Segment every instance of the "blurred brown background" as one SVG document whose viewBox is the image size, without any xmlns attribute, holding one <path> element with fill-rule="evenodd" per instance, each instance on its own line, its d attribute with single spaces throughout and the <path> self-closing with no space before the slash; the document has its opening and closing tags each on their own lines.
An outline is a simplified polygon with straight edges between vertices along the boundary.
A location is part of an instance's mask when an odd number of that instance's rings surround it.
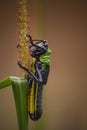
<svg viewBox="0 0 87 130">
<path fill-rule="evenodd" d="M 37 12 L 35 6 L 35 0 L 30 1 L 30 26 L 33 37 L 38 38 L 43 38 L 48 40 L 49 46 L 52 50 L 51 61 L 51 69 L 49 77 L 49 80 L 45 89 L 45 106 L 43 114 L 45 118 L 45 123 L 44 130 L 87 130 L 87 0 L 56 0 L 52 1 L 48 0 L 43 0 L 44 7 L 43 18 L 40 12 L 40 18 Z M 17 33 L 16 14 L 17 16 L 16 4 L 17 0 L 0 0 L 0 80 L 10 75 L 19 76 L 20 72 L 17 65 L 18 55 L 16 47 L 17 41 L 18 41 L 17 37 Z M 0 90 L 0 130 L 17 130 L 17 123 L 15 107 L 12 90 L 10 87 Z M 44 27 L 39 26 L 40 22 L 37 22 L 43 19 L 45 21 L 41 21 L 43 26 Z M 42 28 L 43 32 L 44 33 L 40 32 Z M 41 9 L 39 5 L 39 10 Z"/>
</svg>

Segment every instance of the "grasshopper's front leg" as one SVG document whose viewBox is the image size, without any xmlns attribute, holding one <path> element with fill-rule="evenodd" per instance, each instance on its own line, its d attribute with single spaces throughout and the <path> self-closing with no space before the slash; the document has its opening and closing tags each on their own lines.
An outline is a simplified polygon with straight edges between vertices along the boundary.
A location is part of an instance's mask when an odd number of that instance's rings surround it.
<svg viewBox="0 0 87 130">
<path fill-rule="evenodd" d="M 18 63 L 19 67 L 23 69 L 27 72 L 38 82 L 39 82 L 38 78 L 34 75 L 36 74 L 33 74 L 31 70 L 23 66 L 21 62 L 19 60 Z"/>
</svg>

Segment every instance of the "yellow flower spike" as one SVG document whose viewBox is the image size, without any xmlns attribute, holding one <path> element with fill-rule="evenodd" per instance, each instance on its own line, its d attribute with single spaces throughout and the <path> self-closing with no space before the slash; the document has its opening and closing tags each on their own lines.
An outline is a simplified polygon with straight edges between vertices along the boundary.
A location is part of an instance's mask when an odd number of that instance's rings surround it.
<svg viewBox="0 0 87 130">
<path fill-rule="evenodd" d="M 19 29 L 20 32 L 19 41 L 21 44 L 21 48 L 20 55 L 23 66 L 27 67 L 28 69 L 30 65 L 29 66 L 30 60 L 29 51 L 28 44 L 29 44 L 27 40 L 26 34 L 28 34 L 28 23 L 27 25 L 28 16 L 27 11 L 28 13 L 27 8 L 27 0 L 19 0 L 18 6 L 19 8 L 19 25 L 20 31 Z M 26 75 L 26 73 L 27 72 L 23 71 L 23 75 Z"/>
</svg>

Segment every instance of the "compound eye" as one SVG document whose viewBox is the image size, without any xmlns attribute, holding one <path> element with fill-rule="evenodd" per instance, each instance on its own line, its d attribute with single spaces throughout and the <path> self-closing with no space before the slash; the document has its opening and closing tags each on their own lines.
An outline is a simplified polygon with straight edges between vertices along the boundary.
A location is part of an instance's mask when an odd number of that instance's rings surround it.
<svg viewBox="0 0 87 130">
<path fill-rule="evenodd" d="M 43 45 L 43 42 L 39 42 L 38 45 L 41 46 Z"/>
</svg>

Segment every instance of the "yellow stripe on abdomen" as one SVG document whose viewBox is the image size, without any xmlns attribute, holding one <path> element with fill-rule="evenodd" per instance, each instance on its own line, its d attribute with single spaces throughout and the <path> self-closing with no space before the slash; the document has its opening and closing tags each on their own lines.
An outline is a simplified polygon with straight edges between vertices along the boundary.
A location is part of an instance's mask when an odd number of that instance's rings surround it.
<svg viewBox="0 0 87 130">
<path fill-rule="evenodd" d="M 32 81 L 32 88 L 30 90 L 28 97 L 28 110 L 30 114 L 34 114 L 34 81 Z"/>
</svg>

